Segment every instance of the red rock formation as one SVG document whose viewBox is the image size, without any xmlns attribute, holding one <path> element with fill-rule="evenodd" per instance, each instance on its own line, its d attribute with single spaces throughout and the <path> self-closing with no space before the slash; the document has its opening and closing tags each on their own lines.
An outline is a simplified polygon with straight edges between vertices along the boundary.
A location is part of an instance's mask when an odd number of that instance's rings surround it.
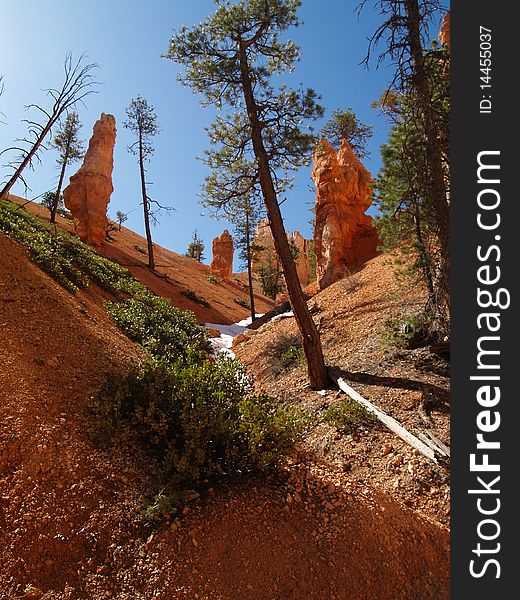
<svg viewBox="0 0 520 600">
<path fill-rule="evenodd" d="M 70 183 L 63 191 L 65 206 L 72 212 L 76 231 L 81 240 L 99 250 L 105 239 L 105 235 L 108 222 L 106 214 L 107 208 L 113 188 L 112 180 L 113 160 L 113 152 L 116 136 L 115 118 L 109 114 L 102 113 L 100 119 L 95 123 L 92 136 L 81 167 L 70 179 Z"/>
<path fill-rule="evenodd" d="M 296 267 L 299 280 L 303 287 L 307 286 L 311 281 L 311 240 L 306 239 L 301 235 L 299 231 L 294 231 L 292 237 L 290 238 L 294 244 L 298 252 L 296 260 Z"/>
<path fill-rule="evenodd" d="M 313 154 L 314 164 L 312 175 L 317 190 L 316 195 L 314 243 L 316 258 L 318 289 L 323 289 L 348 274 L 353 267 L 374 256 L 378 243 L 377 233 L 370 216 L 364 214 L 371 204 L 373 181 L 370 174 L 357 158 L 346 140 L 344 140 L 338 154 L 327 141 L 322 139 L 317 146 Z"/>
<path fill-rule="evenodd" d="M 443 19 L 441 27 L 439 33 L 438 38 L 442 45 L 446 45 L 449 49 L 450 45 L 450 12 L 447 12 Z"/>
<path fill-rule="evenodd" d="M 232 275 L 234 249 L 233 242 L 233 238 L 226 228 L 221 235 L 213 239 L 212 246 L 212 253 L 211 272 L 215 275 L 224 279 L 230 279 Z"/>
<path fill-rule="evenodd" d="M 261 265 L 269 261 L 273 271 L 280 270 L 280 266 L 275 249 L 272 234 L 267 220 L 259 223 L 254 238 L 254 246 L 262 249 L 256 252 L 253 261 L 253 272 L 258 275 Z M 311 280 L 311 240 L 305 239 L 297 230 L 293 234 L 287 231 L 287 236 L 288 240 L 293 242 L 298 252 L 296 260 L 296 267 L 299 279 L 302 286 L 307 286 Z"/>
</svg>

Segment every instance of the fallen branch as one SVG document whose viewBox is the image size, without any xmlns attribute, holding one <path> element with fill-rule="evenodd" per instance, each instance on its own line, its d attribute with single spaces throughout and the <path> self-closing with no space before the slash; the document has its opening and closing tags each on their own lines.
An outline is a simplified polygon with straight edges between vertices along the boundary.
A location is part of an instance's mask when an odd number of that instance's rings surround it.
<svg viewBox="0 0 520 600">
<path fill-rule="evenodd" d="M 382 411 L 369 401 L 364 398 L 344 381 L 343 379 L 334 377 L 339 388 L 351 398 L 360 404 L 373 414 L 393 432 L 431 461 L 438 464 L 437 454 L 446 455 L 443 451 L 424 436 L 423 441 L 408 431 L 396 420 Z"/>
</svg>

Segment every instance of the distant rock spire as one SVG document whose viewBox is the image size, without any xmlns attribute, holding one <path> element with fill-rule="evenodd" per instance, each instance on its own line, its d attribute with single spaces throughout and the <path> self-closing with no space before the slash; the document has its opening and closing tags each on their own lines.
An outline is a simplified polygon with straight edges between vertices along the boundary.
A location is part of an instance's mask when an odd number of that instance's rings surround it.
<svg viewBox="0 0 520 600">
<path fill-rule="evenodd" d="M 63 191 L 65 205 L 72 214 L 76 231 L 81 240 L 99 250 L 105 239 L 107 224 L 107 208 L 113 188 L 112 178 L 113 164 L 113 150 L 116 138 L 116 123 L 113 115 L 102 113 L 100 119 L 95 123 L 91 139 L 81 167 L 70 179 L 70 183 Z"/>
<path fill-rule="evenodd" d="M 227 280 L 231 279 L 232 275 L 234 248 L 233 238 L 226 228 L 221 235 L 213 239 L 212 246 L 212 253 L 211 272 L 215 275 L 223 279 Z"/>
</svg>

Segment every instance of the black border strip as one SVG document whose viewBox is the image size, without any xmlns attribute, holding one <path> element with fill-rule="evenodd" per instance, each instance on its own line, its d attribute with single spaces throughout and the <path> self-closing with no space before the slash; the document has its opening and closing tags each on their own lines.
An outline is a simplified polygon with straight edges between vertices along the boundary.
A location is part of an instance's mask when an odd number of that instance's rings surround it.
<svg viewBox="0 0 520 600">
<path fill-rule="evenodd" d="M 520 223 L 518 219 L 520 152 L 512 145 L 519 146 L 519 99 L 516 91 L 519 69 L 517 64 L 519 31 L 511 3 L 476 0 L 457 0 L 451 6 L 452 123 L 451 197 L 452 201 L 452 503 L 451 521 L 452 541 L 452 599 L 470 600 L 512 598 L 520 594 L 514 580 L 519 569 L 516 565 L 516 533 L 520 517 L 516 512 L 518 502 L 513 489 L 517 481 L 520 433 L 518 414 L 520 384 L 514 380 L 515 369 L 520 376 L 520 365 L 516 367 L 518 318 L 515 314 L 517 303 L 513 288 L 519 268 L 517 260 Z M 479 306 L 477 292 L 479 287 L 496 295 L 501 287 L 512 294 L 509 308 Z M 500 425 L 495 431 L 484 434 L 486 439 L 500 442 L 500 450 L 477 450 L 478 414 L 488 409 L 490 418 L 481 415 L 481 424 L 493 427 L 499 417 Z M 487 37 L 480 38 L 480 26 L 491 30 L 491 88 L 480 88 L 486 73 L 480 71 L 480 49 L 486 57 Z M 500 401 L 493 407 L 480 405 L 477 398 L 478 390 L 490 384 L 493 394 L 495 385 L 500 388 Z M 477 369 L 478 339 L 490 335 L 500 339 L 481 341 L 481 347 L 498 350 L 501 354 L 480 356 L 482 364 L 499 364 L 499 369 Z M 477 463 L 481 463 L 486 452 L 490 463 L 500 465 L 500 472 L 475 472 L 470 471 L 470 456 L 473 452 Z M 501 166 L 499 170 L 483 170 L 480 177 L 489 181 L 478 183 L 478 154 L 487 150 L 501 153 L 481 155 L 481 161 Z M 480 313 L 499 313 L 500 329 L 490 334 L 486 324 L 498 325 L 497 319 L 476 321 Z M 477 223 L 479 211 L 489 225 L 500 213 L 500 224 L 496 229 L 484 230 Z M 492 197 L 501 199 L 497 209 L 483 211 L 478 205 L 478 194 L 484 190 L 480 201 L 491 204 Z M 480 270 L 481 278 L 495 278 L 500 267 L 500 281 L 493 285 L 478 282 L 478 269 L 486 264 L 490 270 Z M 485 488 L 476 479 L 480 476 L 493 492 L 469 494 L 468 490 Z M 499 374 L 500 381 L 470 380 L 471 375 L 486 376 Z M 481 510 L 494 511 L 500 505 L 496 515 L 483 515 L 479 510 L 479 497 Z M 495 540 L 479 539 L 479 522 L 481 535 L 491 538 L 501 528 Z M 488 259 L 479 260 L 477 251 L 479 245 L 481 258 L 489 251 Z M 502 291 L 500 304 L 505 305 L 507 295 Z M 487 99 L 491 100 L 491 113 L 481 112 L 489 106 Z M 498 475 L 501 479 L 491 487 L 492 480 Z M 497 172 L 501 183 L 492 183 Z M 471 576 L 471 559 L 474 573 L 481 577 Z M 500 250 L 489 250 L 494 244 Z"/>
</svg>

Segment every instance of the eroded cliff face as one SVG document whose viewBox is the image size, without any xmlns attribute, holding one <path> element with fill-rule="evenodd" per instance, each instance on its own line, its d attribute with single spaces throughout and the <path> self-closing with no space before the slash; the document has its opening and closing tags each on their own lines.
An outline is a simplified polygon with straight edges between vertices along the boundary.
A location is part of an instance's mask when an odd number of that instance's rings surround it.
<svg viewBox="0 0 520 600">
<path fill-rule="evenodd" d="M 312 174 L 316 189 L 314 248 L 316 256 L 317 278 L 319 289 L 323 289 L 347 275 L 353 268 L 375 255 L 378 242 L 378 236 L 371 217 L 365 214 L 372 202 L 372 191 L 373 181 L 369 172 L 355 155 L 347 141 L 344 140 L 338 154 L 326 140 L 322 139 L 317 145 L 313 155 L 314 163 Z"/>
<path fill-rule="evenodd" d="M 443 19 L 439 33 L 438 38 L 442 45 L 446 45 L 449 49 L 450 45 L 450 12 L 447 12 Z"/>
<path fill-rule="evenodd" d="M 255 233 L 253 245 L 259 249 L 254 254 L 254 258 L 252 263 L 253 273 L 258 276 L 261 266 L 269 263 L 273 271 L 281 270 L 274 245 L 274 242 L 269 225 L 267 221 L 260 222 Z M 296 229 L 293 233 L 287 232 L 288 241 L 293 243 L 297 251 L 296 268 L 300 284 L 304 287 L 308 285 L 311 281 L 312 241 L 305 238 Z M 284 289 L 283 281 L 281 281 L 282 289 Z"/>
<path fill-rule="evenodd" d="M 213 239 L 212 246 L 212 253 L 211 272 L 215 275 L 223 279 L 227 280 L 231 279 L 232 275 L 234 248 L 233 238 L 226 228 L 221 235 Z"/>
<path fill-rule="evenodd" d="M 91 139 L 81 167 L 70 179 L 70 183 L 63 191 L 65 205 L 70 211 L 73 217 L 76 231 L 81 240 L 99 250 L 105 239 L 107 224 L 107 208 L 113 188 L 112 180 L 113 162 L 113 150 L 116 138 L 116 125 L 114 116 L 102 113 L 100 119 L 95 123 Z"/>
<path fill-rule="evenodd" d="M 295 230 L 290 238 L 294 244 L 297 250 L 296 267 L 299 280 L 303 287 L 307 286 L 311 281 L 311 263 L 312 241 L 305 238 L 301 235 L 299 231 Z"/>
</svg>

